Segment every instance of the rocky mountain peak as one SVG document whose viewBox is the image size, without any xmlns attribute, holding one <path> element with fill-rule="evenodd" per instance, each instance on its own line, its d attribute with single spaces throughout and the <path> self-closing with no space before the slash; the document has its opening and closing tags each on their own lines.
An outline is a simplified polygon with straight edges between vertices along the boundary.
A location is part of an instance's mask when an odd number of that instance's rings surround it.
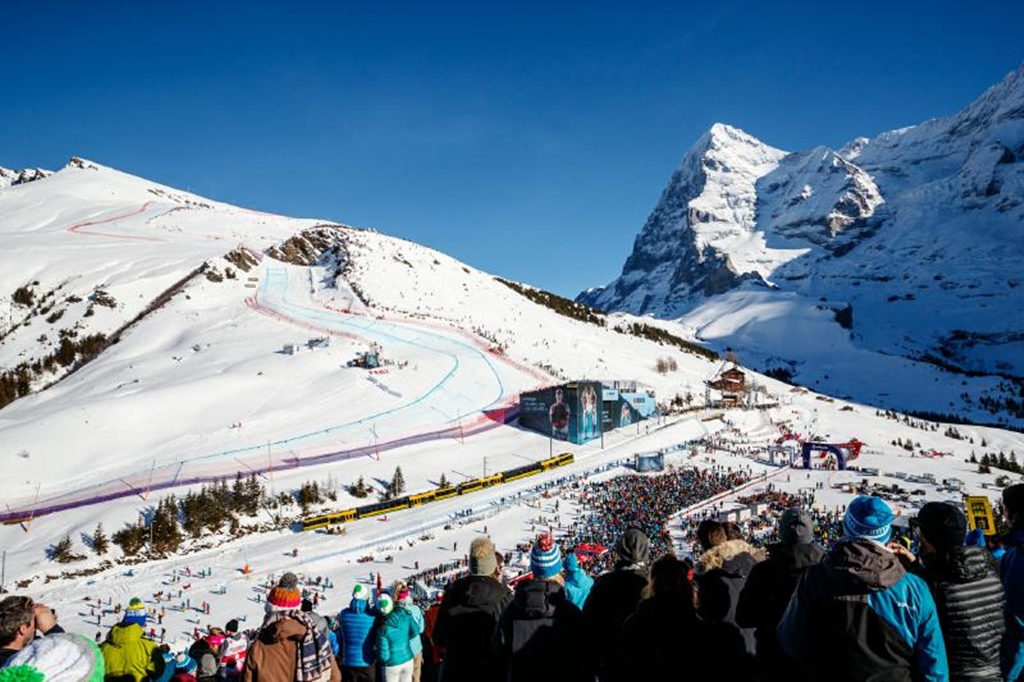
<svg viewBox="0 0 1024 682">
<path fill-rule="evenodd" d="M 868 138 L 859 136 L 837 151 L 823 146 L 792 153 L 781 152 L 739 129 L 718 122 L 687 151 L 637 236 L 620 276 L 606 286 L 585 291 L 577 299 L 609 312 L 620 311 L 692 323 L 700 339 L 743 349 L 746 356 L 792 367 L 806 360 L 809 347 L 797 359 L 791 338 L 779 345 L 780 335 L 791 331 L 764 310 L 788 310 L 787 316 L 833 324 L 833 310 L 845 310 L 840 333 L 854 355 L 869 351 L 974 373 L 991 373 L 1008 379 L 1024 376 L 1023 286 L 1013 264 L 1024 261 L 1020 227 L 1024 222 L 1024 65 L 993 86 L 960 112 Z M 983 397 L 989 410 L 1006 403 L 1002 394 Z M 822 361 L 832 369 L 818 376 L 835 377 L 838 371 L 831 356 Z"/>
<path fill-rule="evenodd" d="M 45 178 L 51 176 L 53 172 L 38 168 L 24 169 L 8 169 L 0 166 L 0 188 L 22 184 Z"/>
</svg>

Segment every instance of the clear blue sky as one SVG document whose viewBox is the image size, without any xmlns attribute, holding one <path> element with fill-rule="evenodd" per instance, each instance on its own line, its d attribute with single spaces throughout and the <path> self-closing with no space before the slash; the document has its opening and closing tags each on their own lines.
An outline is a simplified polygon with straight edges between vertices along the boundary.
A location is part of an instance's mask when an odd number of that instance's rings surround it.
<svg viewBox="0 0 1024 682">
<path fill-rule="evenodd" d="M 769 144 L 790 151 L 843 142 L 956 112 L 1024 61 L 1024 3 L 1019 0 L 825 3 L 747 1 L 630 3 L 342 2 L 96 2 L 8 2 L 0 13 L 0 166 L 60 168 L 72 154 L 230 203 L 296 216 L 318 217 L 371 228 L 428 245 L 494 274 L 523 281 L 569 296 L 617 277 L 639 230 L 682 155 L 715 121 L 738 126 Z"/>
</svg>

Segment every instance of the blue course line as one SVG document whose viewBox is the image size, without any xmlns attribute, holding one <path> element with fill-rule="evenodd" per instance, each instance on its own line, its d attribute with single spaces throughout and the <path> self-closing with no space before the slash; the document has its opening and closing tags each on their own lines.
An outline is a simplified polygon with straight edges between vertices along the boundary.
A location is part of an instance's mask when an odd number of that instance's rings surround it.
<svg viewBox="0 0 1024 682">
<path fill-rule="evenodd" d="M 417 342 L 423 336 L 431 337 L 441 342 L 451 344 L 475 354 L 482 359 L 497 383 L 497 396 L 478 411 L 484 411 L 498 403 L 504 394 L 504 385 L 499 374 L 484 353 L 470 344 L 427 330 L 407 330 L 397 323 L 350 316 L 339 318 L 342 313 L 331 314 L 324 311 L 305 309 L 285 301 L 284 292 L 278 290 L 283 284 L 287 291 L 288 279 L 285 269 L 269 269 L 261 282 L 258 298 L 263 303 L 287 316 L 326 325 L 331 328 L 353 328 L 362 332 L 364 336 L 371 336 L 424 349 L 451 358 L 455 363 L 451 370 L 429 390 L 410 402 L 354 421 L 337 424 L 315 431 L 269 442 L 270 446 L 280 446 L 328 434 L 337 430 L 371 423 L 421 403 L 444 387 L 461 366 L 461 359 L 452 352 Z M 225 456 L 261 450 L 268 445 L 261 444 L 226 450 L 190 458 L 189 463 L 220 458 Z M 416 340 L 405 339 L 392 332 L 381 330 L 382 326 L 417 332 Z M 474 410 L 456 416 L 451 422 L 471 414 Z M 271 298 L 280 300 L 280 305 L 270 302 Z M 274 287 L 273 296 L 269 290 L 272 283 Z"/>
</svg>

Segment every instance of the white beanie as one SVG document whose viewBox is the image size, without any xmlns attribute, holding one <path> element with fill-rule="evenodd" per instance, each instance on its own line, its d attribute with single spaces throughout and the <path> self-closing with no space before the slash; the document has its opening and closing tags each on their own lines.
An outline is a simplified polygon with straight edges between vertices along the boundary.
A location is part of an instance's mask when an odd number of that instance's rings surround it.
<svg viewBox="0 0 1024 682">
<path fill-rule="evenodd" d="M 104 659 L 92 641 L 80 635 L 69 633 L 54 633 L 44 637 L 35 639 L 9 659 L 7 663 L 0 671 L 0 680 L 32 680 L 35 672 L 43 677 L 39 678 L 49 682 L 102 682 L 105 672 Z"/>
</svg>

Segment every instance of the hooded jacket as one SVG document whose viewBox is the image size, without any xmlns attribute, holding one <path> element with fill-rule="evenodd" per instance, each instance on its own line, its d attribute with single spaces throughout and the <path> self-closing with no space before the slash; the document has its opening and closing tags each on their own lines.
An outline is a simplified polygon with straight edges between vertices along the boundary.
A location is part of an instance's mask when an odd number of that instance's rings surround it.
<svg viewBox="0 0 1024 682">
<path fill-rule="evenodd" d="M 154 677 L 158 677 L 163 671 L 163 659 L 155 642 L 145 638 L 143 628 L 135 623 L 120 623 L 113 626 L 106 640 L 99 646 L 105 660 L 106 674 L 105 679 L 126 682 L 133 680 L 137 682 Z"/>
<path fill-rule="evenodd" d="M 341 611 L 338 616 L 341 657 L 341 666 L 347 668 L 361 668 L 373 666 L 377 660 L 374 653 L 375 635 L 374 628 L 376 621 L 375 616 L 370 612 L 368 600 L 352 599 L 348 608 Z"/>
<path fill-rule="evenodd" d="M 934 602 L 924 581 L 906 572 L 895 555 L 879 544 L 865 538 L 839 542 L 820 564 L 807 568 L 784 614 L 777 631 L 782 650 L 818 680 L 826 670 L 830 682 L 948 681 L 946 652 Z"/>
<path fill-rule="evenodd" d="M 580 566 L 574 555 L 570 555 L 565 564 L 565 571 L 564 576 L 566 596 L 572 604 L 582 610 L 595 580 Z"/>
<path fill-rule="evenodd" d="M 458 580 L 445 592 L 434 627 L 434 640 L 438 646 L 445 647 L 445 656 L 440 675 L 441 682 L 478 682 L 495 679 L 497 665 L 491 646 L 491 641 L 502 613 L 512 597 L 512 593 L 493 577 L 481 575 L 469 575 Z"/>
<path fill-rule="evenodd" d="M 295 618 L 288 617 L 268 623 L 262 627 L 256 639 L 252 644 L 246 657 L 242 678 L 242 682 L 288 682 L 295 679 L 298 647 L 306 633 L 306 625 Z M 330 682 L 341 682 L 340 671 L 333 657 L 331 657 Z"/>
<path fill-rule="evenodd" d="M 720 624 L 726 628 L 734 629 L 744 640 L 748 655 L 753 656 L 756 649 L 754 629 L 741 627 L 736 621 L 736 611 L 741 592 L 752 569 L 765 558 L 765 550 L 751 546 L 745 540 L 737 539 L 724 542 L 710 549 L 700 557 L 695 567 L 696 579 L 698 590 L 698 613 L 706 622 Z"/>
<path fill-rule="evenodd" d="M 736 623 L 742 628 L 755 628 L 756 656 L 760 673 L 764 680 L 791 679 L 792 666 L 779 647 L 776 630 L 801 577 L 806 569 L 821 562 L 827 552 L 817 543 L 785 544 L 779 543 L 768 546 L 768 559 L 752 567 L 740 595 L 736 610 Z"/>
<path fill-rule="evenodd" d="M 531 579 L 518 584 L 512 601 L 503 612 L 494 639 L 494 646 L 499 655 L 504 673 L 503 678 L 511 682 L 575 682 L 584 680 L 584 637 L 581 612 L 567 598 L 561 585 L 554 581 Z"/>
<path fill-rule="evenodd" d="M 1005 599 L 1002 585 L 990 566 L 985 550 L 978 547 L 956 546 L 944 555 L 926 555 L 910 569 L 924 579 L 930 588 L 937 610 L 946 648 L 951 681 L 996 681 L 1002 679 L 1000 667 L 1000 649 L 1005 629 L 1004 611 Z"/>
</svg>

